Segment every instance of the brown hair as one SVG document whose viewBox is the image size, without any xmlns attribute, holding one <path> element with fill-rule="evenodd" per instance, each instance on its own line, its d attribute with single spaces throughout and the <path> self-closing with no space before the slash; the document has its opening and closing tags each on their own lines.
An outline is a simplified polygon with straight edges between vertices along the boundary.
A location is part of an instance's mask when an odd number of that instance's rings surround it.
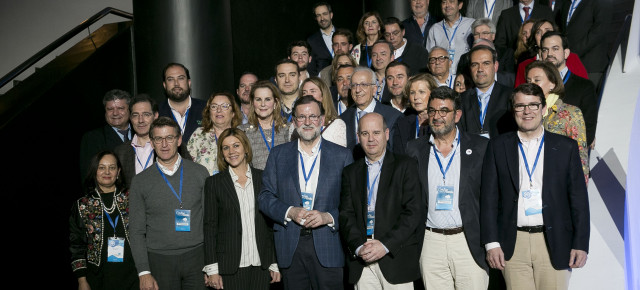
<svg viewBox="0 0 640 290">
<path fill-rule="evenodd" d="M 530 70 L 534 68 L 538 68 L 542 70 L 545 74 L 547 78 L 550 82 L 555 84 L 554 88 L 550 90 L 549 94 L 557 94 L 560 98 L 564 98 L 564 91 L 565 93 L 563 81 L 556 67 L 552 63 L 544 61 L 534 61 L 526 66 L 525 73 L 525 77 L 527 76 Z"/>
<path fill-rule="evenodd" d="M 215 93 L 210 96 L 202 113 L 202 125 L 203 129 L 202 133 L 204 134 L 209 132 L 213 127 L 213 122 L 211 119 L 210 114 L 211 110 L 210 107 L 213 101 L 216 96 L 224 96 L 228 98 L 231 109 L 234 115 L 231 121 L 231 127 L 236 127 L 241 124 L 242 120 L 242 114 L 238 105 L 235 101 L 234 97 L 230 93 L 224 92 Z"/>
<path fill-rule="evenodd" d="M 266 80 L 262 80 L 255 83 L 252 87 L 250 94 L 250 112 L 248 118 L 248 123 L 257 127 L 260 127 L 258 117 L 255 112 L 255 108 L 253 104 L 254 99 L 256 90 L 264 88 L 270 90 L 273 97 L 274 98 L 275 108 L 272 114 L 273 116 L 274 125 L 276 132 L 279 132 L 279 128 L 283 127 L 286 123 L 281 114 L 281 99 L 280 92 L 271 82 Z"/>
<path fill-rule="evenodd" d="M 300 99 L 303 96 L 302 89 L 306 83 L 310 82 L 316 85 L 320 89 L 322 96 L 322 106 L 325 112 L 324 114 L 325 118 L 325 125 L 329 124 L 338 117 L 338 115 L 334 105 L 333 100 L 331 93 L 329 89 L 324 82 L 318 77 L 313 76 L 308 78 L 302 82 L 300 86 L 299 95 Z"/>
<path fill-rule="evenodd" d="M 336 82 L 337 72 L 340 65 L 338 64 L 339 58 L 343 56 L 347 56 L 352 66 L 357 66 L 358 64 L 350 53 L 340 53 L 335 55 L 331 65 L 332 65 L 331 81 L 334 83 Z"/>
<path fill-rule="evenodd" d="M 378 32 L 378 36 L 377 39 L 381 39 L 383 34 L 382 33 L 382 29 L 384 28 L 382 20 L 378 12 L 374 11 L 369 11 L 371 12 L 367 12 L 363 15 L 359 21 L 356 33 L 356 37 L 357 37 L 359 43 L 361 44 L 365 43 L 366 39 L 366 36 L 364 26 L 364 21 L 368 18 L 372 16 L 374 16 L 378 22 L 380 29 Z M 362 47 L 361 50 L 363 49 Z"/>
<path fill-rule="evenodd" d="M 408 79 L 404 89 L 404 93 L 408 98 L 410 95 L 410 88 L 412 84 L 419 81 L 423 81 L 427 83 L 429 87 L 429 90 L 432 91 L 436 88 L 438 87 L 438 86 L 435 80 L 434 76 L 428 73 L 423 73 L 412 76 Z"/>
<path fill-rule="evenodd" d="M 223 149 L 222 150 L 224 140 L 227 138 L 232 136 L 238 139 L 242 145 L 245 151 L 245 160 L 249 165 L 252 160 L 252 151 L 250 143 L 245 133 L 241 130 L 237 128 L 233 127 L 224 130 L 218 138 L 217 147 L 217 166 L 220 171 L 224 171 L 228 168 L 228 164 L 224 158 Z"/>
</svg>

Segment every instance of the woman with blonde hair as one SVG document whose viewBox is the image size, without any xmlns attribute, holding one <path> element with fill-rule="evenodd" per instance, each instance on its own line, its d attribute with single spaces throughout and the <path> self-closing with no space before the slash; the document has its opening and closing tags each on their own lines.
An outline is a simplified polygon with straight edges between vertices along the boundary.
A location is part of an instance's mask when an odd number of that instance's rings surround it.
<svg viewBox="0 0 640 290">
<path fill-rule="evenodd" d="M 322 129 L 322 137 L 326 140 L 345 147 L 347 146 L 346 135 L 346 125 L 343 120 L 340 119 L 338 115 L 329 89 L 319 77 L 311 77 L 302 82 L 299 97 L 306 95 L 311 95 L 318 101 L 322 103 L 325 113 L 325 123 Z"/>
</svg>

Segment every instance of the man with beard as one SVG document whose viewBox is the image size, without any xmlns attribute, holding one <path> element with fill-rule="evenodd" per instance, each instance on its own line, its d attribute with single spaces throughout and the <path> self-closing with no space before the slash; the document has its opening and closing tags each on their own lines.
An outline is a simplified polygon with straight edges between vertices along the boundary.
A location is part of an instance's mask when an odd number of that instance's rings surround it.
<svg viewBox="0 0 640 290">
<path fill-rule="evenodd" d="M 343 65 L 338 68 L 335 79 L 337 90 L 337 100 L 334 104 L 339 116 L 348 109 L 347 108 L 351 106 L 353 102 L 353 100 L 349 98 L 349 95 L 351 80 L 355 67 L 351 65 Z"/>
<path fill-rule="evenodd" d="M 481 184 L 482 165 L 488 139 L 461 131 L 456 126 L 462 115 L 460 98 L 457 92 L 447 87 L 438 87 L 431 92 L 427 111 L 431 134 L 409 141 L 406 154 L 418 160 L 418 169 L 423 195 L 426 199 L 424 206 L 427 210 L 424 240 L 420 261 L 422 276 L 425 289 L 487 289 L 489 279 L 485 253 L 480 240 L 479 210 L 478 206 Z"/>
<path fill-rule="evenodd" d="M 440 46 L 436 46 L 432 48 L 429 54 L 428 62 L 428 66 L 431 73 L 434 77 L 439 87 L 440 86 L 446 86 L 450 88 L 453 88 L 455 76 L 451 73 L 451 66 L 453 62 L 449 57 L 446 49 Z"/>
<path fill-rule="evenodd" d="M 297 62 L 290 59 L 283 59 L 278 62 L 275 67 L 276 75 L 276 84 L 281 93 L 282 109 L 281 114 L 288 122 L 292 122 L 292 107 L 298 96 L 298 91 L 300 83 L 300 78 L 299 80 L 300 72 L 299 67 Z"/>
<path fill-rule="evenodd" d="M 187 144 L 189 139 L 194 131 L 201 126 L 202 114 L 207 102 L 190 96 L 191 90 L 191 83 L 189 71 L 184 65 L 177 63 L 169 63 L 163 71 L 163 86 L 167 97 L 167 101 L 162 103 L 159 108 L 159 115 L 169 117 L 176 121 L 181 129 L 182 143 Z"/>
<path fill-rule="evenodd" d="M 411 76 L 415 75 L 423 69 L 428 61 L 428 53 L 424 46 L 411 42 L 404 38 L 405 34 L 405 28 L 398 18 L 394 17 L 389 17 L 384 20 L 384 38 L 393 45 L 394 60 L 401 61 L 407 64 L 409 68 L 408 75 Z"/>
<path fill-rule="evenodd" d="M 412 12 L 412 16 L 406 19 L 402 22 L 406 30 L 405 36 L 409 42 L 412 42 L 426 48 L 427 37 L 426 37 L 431 27 L 436 21 L 435 17 L 431 17 L 428 10 L 429 6 L 429 0 L 409 0 Z"/>
<path fill-rule="evenodd" d="M 125 142 L 115 147 L 114 151 L 117 155 L 122 165 L 122 171 L 127 188 L 129 188 L 133 177 L 153 164 L 153 150 L 149 133 L 151 123 L 158 118 L 158 107 L 154 99 L 145 94 L 141 94 L 134 97 L 129 105 L 130 119 L 135 134 L 130 142 Z"/>
<path fill-rule="evenodd" d="M 311 55 L 312 49 L 306 41 L 294 41 L 288 46 L 287 51 L 288 59 L 295 61 L 298 64 L 300 81 L 306 80 L 309 76 L 317 76 L 318 72 L 315 72 L 315 74 L 310 74 L 307 70 L 312 59 Z"/>
<path fill-rule="evenodd" d="M 258 81 L 258 77 L 254 73 L 250 72 L 244 72 L 239 79 L 239 83 L 238 88 L 236 91 L 238 97 L 240 101 L 240 107 L 242 115 L 242 124 L 246 124 L 248 121 L 248 116 L 250 113 L 250 93 L 253 85 Z"/>
<path fill-rule="evenodd" d="M 317 76 L 322 69 L 330 65 L 334 54 L 332 52 L 332 36 L 336 30 L 332 23 L 333 14 L 332 12 L 331 5 L 325 2 L 317 2 L 313 8 L 313 13 L 320 28 L 317 32 L 308 37 L 307 41 L 311 48 L 312 56 L 308 71 L 311 76 Z"/>
<path fill-rule="evenodd" d="M 386 85 L 385 70 L 387 66 L 390 62 L 394 60 L 394 55 L 393 53 L 394 49 L 393 45 L 385 40 L 377 40 L 372 47 L 372 51 L 373 67 L 375 69 L 376 79 L 376 89 L 374 97 L 378 102 L 384 102 L 390 100 L 390 95 L 388 89 Z"/>
<path fill-rule="evenodd" d="M 343 276 L 344 256 L 338 231 L 338 208 L 340 201 L 341 177 L 342 169 L 353 161 L 349 150 L 321 138 L 321 130 L 324 124 L 324 110 L 321 103 L 310 96 L 304 96 L 295 103 L 293 110 L 294 124 L 300 139 L 274 147 L 269 155 L 263 176 L 263 188 L 258 198 L 260 211 L 272 220 L 278 265 L 283 276 L 284 289 L 326 289 L 336 290 L 343 289 Z"/>
</svg>

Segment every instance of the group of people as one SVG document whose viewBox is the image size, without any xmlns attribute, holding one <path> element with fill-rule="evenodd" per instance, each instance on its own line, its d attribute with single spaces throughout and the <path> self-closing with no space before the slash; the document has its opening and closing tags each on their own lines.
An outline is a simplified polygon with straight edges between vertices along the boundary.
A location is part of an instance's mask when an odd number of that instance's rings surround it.
<svg viewBox="0 0 640 290">
<path fill-rule="evenodd" d="M 191 77 L 185 65 L 170 62 L 164 69 L 162 82 L 167 99 L 158 105 L 155 99 L 142 93 L 133 97 L 121 90 L 108 91 L 103 98 L 107 125 L 84 134 L 80 151 L 85 193 L 73 206 L 70 221 L 72 267 L 81 289 L 269 289 L 271 283 L 282 282 L 285 289 L 341 289 L 350 283 L 357 289 L 411 289 L 420 278 L 426 289 L 487 289 L 490 279 L 504 279 L 508 289 L 567 289 L 572 269 L 586 265 L 590 227 L 587 188 L 589 177 L 588 153 L 595 140 L 597 113 L 596 84 L 599 71 L 587 62 L 594 49 L 570 48 L 572 26 L 600 6 L 595 0 L 555 1 L 546 7 L 532 0 L 488 0 L 476 1 L 442 0 L 443 20 L 438 22 L 428 14 L 429 0 L 410 0 L 413 15 L 403 21 L 393 17 L 382 20 L 376 11 L 365 13 L 358 24 L 356 45 L 351 30 L 333 27 L 331 5 L 320 1 L 312 9 L 320 29 L 306 40 L 292 42 L 287 48 L 287 58 L 277 61 L 273 78 L 261 80 L 251 71 L 241 74 L 235 96 L 225 92 L 213 93 L 206 102 L 191 95 Z M 461 16 L 462 5 L 467 5 L 467 17 Z"/>
</svg>

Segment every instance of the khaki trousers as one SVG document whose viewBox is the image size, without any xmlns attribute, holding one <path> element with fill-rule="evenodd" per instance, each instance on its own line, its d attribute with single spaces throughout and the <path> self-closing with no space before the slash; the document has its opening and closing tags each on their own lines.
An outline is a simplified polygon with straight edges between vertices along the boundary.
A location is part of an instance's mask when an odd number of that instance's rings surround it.
<svg viewBox="0 0 640 290">
<path fill-rule="evenodd" d="M 384 277 L 382 273 L 378 263 L 377 262 L 368 265 L 363 268 L 362 274 L 355 286 L 355 290 L 414 290 L 413 283 L 414 282 L 410 282 L 401 284 L 390 284 Z"/>
</svg>

